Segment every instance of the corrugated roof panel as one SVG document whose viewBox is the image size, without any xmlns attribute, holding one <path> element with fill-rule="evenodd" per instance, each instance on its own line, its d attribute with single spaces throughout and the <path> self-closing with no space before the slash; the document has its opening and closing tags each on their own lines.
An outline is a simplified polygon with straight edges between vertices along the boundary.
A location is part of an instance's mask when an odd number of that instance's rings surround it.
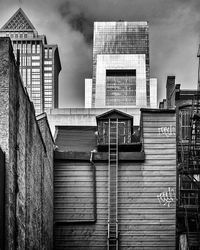
<svg viewBox="0 0 200 250">
<path fill-rule="evenodd" d="M 58 147 L 59 152 L 60 151 L 68 151 L 83 152 L 87 152 L 93 150 L 96 146 L 96 140 L 95 131 L 98 129 L 95 127 L 88 127 L 90 126 L 84 127 L 75 127 L 69 126 L 71 127 L 65 126 L 58 126 L 57 129 L 57 133 L 55 141 L 55 143 Z"/>
</svg>

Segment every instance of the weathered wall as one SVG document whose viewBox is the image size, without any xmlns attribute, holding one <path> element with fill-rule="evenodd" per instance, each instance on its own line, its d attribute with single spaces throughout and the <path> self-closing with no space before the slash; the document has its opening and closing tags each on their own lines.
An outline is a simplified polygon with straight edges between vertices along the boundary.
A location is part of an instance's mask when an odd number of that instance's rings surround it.
<svg viewBox="0 0 200 250">
<path fill-rule="evenodd" d="M 3 250 L 4 248 L 4 227 L 5 209 L 5 176 L 5 156 L 2 150 L 0 148 L 0 250 Z"/>
<path fill-rule="evenodd" d="M 24 88 L 15 63 L 9 38 L 2 38 L 0 41 L 0 55 L 1 59 L 0 64 L 0 101 L 2 105 L 0 105 L 1 122 L 0 123 L 0 144 L 6 155 L 6 180 L 5 184 L 6 188 L 5 242 L 6 249 L 51 249 L 52 243 L 52 234 L 53 226 L 52 222 L 48 224 L 48 237 L 44 237 L 44 224 L 47 217 L 51 219 L 53 215 L 52 202 L 52 190 L 53 186 L 52 179 L 48 176 L 52 176 L 52 160 L 53 162 L 52 152 L 47 154 L 47 149 L 35 117 L 34 108 Z M 43 214 L 44 207 L 43 204 L 47 195 L 51 198 L 48 211 Z M 51 188 L 45 189 L 45 182 L 48 182 Z M 48 147 L 53 147 L 52 141 L 50 141 L 51 145 Z M 51 161 L 51 167 L 47 166 Z"/>
<path fill-rule="evenodd" d="M 37 119 L 41 134 L 43 138 L 44 142 L 46 146 L 46 156 L 43 160 L 43 169 L 42 180 L 41 184 L 42 196 L 43 197 L 41 201 L 42 203 L 42 225 L 43 245 L 43 249 L 53 249 L 53 208 L 54 210 L 53 203 L 53 179 L 54 167 L 53 156 L 54 144 L 50 129 L 46 115 L 42 114 L 42 115 L 37 116 Z"/>
<path fill-rule="evenodd" d="M 139 177 L 142 181 L 139 186 L 141 185 L 142 189 L 135 195 L 141 198 L 139 198 L 141 206 L 138 211 L 140 211 L 143 220 L 140 226 L 143 227 L 145 236 L 143 236 L 144 245 L 149 249 L 175 249 L 176 223 L 176 118 L 175 111 L 159 111 L 159 110 L 152 112 L 147 110 L 142 112 L 142 123 L 145 157 L 145 161 L 142 170 L 142 175 Z M 170 189 L 171 194 L 168 193 L 168 198 L 164 196 Z M 161 193 L 160 202 L 158 198 Z M 168 204 L 166 201 L 172 199 Z"/>
<path fill-rule="evenodd" d="M 145 156 L 145 162 L 122 160 L 119 164 L 119 169 L 118 173 L 119 179 L 118 199 L 119 235 L 119 249 L 168 249 L 175 250 L 176 209 L 174 192 L 176 192 L 176 151 L 175 128 L 175 112 L 156 112 L 142 111 L 143 141 Z M 55 208 L 55 226 L 54 230 L 55 242 L 55 249 L 107 249 L 108 195 L 108 166 L 106 162 L 101 160 L 95 162 L 96 172 L 96 221 L 90 221 L 88 215 L 92 214 L 91 206 L 94 201 L 92 189 L 92 182 L 89 158 L 87 162 L 82 162 L 77 159 L 73 160 L 55 159 L 55 170 L 54 189 L 55 198 L 54 202 Z M 163 202 L 158 199 L 162 193 L 166 194 L 169 189 L 173 197 L 170 203 L 165 202 L 167 197 L 161 196 Z M 73 222 L 73 218 L 79 220 L 79 223 Z M 87 218 L 88 221 L 82 221 Z"/>
<path fill-rule="evenodd" d="M 94 202 L 95 202 L 93 194 L 94 190 L 93 188 L 94 180 L 92 176 L 92 168 L 89 162 L 65 162 L 55 161 L 54 193 L 54 204 L 55 208 L 54 219 L 55 223 L 54 232 L 54 249 L 106 249 L 107 235 L 107 163 L 96 163 L 96 189 L 97 209 L 94 211 Z M 97 217 L 95 222 L 94 212 L 95 212 Z"/>
</svg>

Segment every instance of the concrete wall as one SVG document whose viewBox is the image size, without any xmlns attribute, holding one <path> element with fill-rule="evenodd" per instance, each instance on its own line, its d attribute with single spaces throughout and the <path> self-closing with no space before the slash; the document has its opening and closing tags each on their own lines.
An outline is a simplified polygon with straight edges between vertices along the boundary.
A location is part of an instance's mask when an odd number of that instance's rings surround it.
<svg viewBox="0 0 200 250">
<path fill-rule="evenodd" d="M 158 104 L 157 106 L 157 78 L 150 78 L 150 107 L 153 108 L 157 108 Z"/>
<path fill-rule="evenodd" d="M 92 79 L 85 79 L 85 108 L 91 108 L 92 106 Z"/>
<path fill-rule="evenodd" d="M 98 107 L 96 108 L 106 107 L 106 70 L 111 69 L 135 69 L 136 71 L 136 105 L 128 105 L 131 106 L 135 106 L 140 108 L 143 107 L 147 107 L 146 88 L 146 55 L 144 54 L 116 54 L 118 55 L 113 54 L 107 55 L 108 54 L 104 55 L 97 55 L 96 74 L 96 86 L 95 107 Z M 119 101 L 117 105 L 119 107 L 124 105 L 120 104 L 120 98 Z"/>
<path fill-rule="evenodd" d="M 46 141 L 46 137 L 43 137 L 35 117 L 35 113 L 33 105 L 30 101 L 19 75 L 12 51 L 11 43 L 9 38 L 1 38 L 0 41 L 0 129 L 0 144 L 5 154 L 6 161 L 5 176 L 6 174 L 5 183 L 5 245 L 6 249 L 52 249 L 52 240 L 53 226 L 52 222 L 46 223 L 46 217 L 51 219 L 53 215 L 52 200 L 52 191 L 53 187 L 52 176 L 52 153 L 47 153 Z M 45 188 L 46 182 L 51 188 Z M 51 140 L 49 147 L 54 147 Z M 43 204 L 46 200 L 49 204 Z M 46 199 L 46 196 L 51 197 L 50 199 Z M 48 209 L 43 209 L 49 205 Z M 48 224 L 48 230 L 45 228 Z M 45 232 L 47 233 L 48 237 L 46 237 Z M 48 165 L 51 161 L 51 166 Z"/>
<path fill-rule="evenodd" d="M 97 116 L 112 109 L 110 108 L 59 108 L 61 109 L 56 109 L 50 110 L 48 114 L 47 114 L 52 134 L 54 135 L 55 133 L 55 127 L 58 126 L 96 126 L 96 116 Z M 138 126 L 140 122 L 140 108 L 116 108 L 121 111 L 129 114 L 133 116 L 133 125 Z"/>
</svg>

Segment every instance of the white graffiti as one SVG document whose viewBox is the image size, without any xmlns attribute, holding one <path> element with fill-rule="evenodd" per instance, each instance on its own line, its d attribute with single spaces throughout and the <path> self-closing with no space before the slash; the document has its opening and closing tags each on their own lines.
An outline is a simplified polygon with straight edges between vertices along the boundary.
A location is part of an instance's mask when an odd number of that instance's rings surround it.
<svg viewBox="0 0 200 250">
<path fill-rule="evenodd" d="M 167 137 L 176 135 L 176 127 L 171 125 L 170 126 L 164 127 L 162 127 L 158 128 L 159 135 L 165 135 Z"/>
<path fill-rule="evenodd" d="M 174 189 L 173 189 L 169 187 L 167 192 L 163 192 L 158 195 L 157 196 L 158 199 L 160 204 L 162 204 L 162 205 L 170 207 L 172 204 L 172 203 L 176 201 L 176 195 Z"/>
</svg>

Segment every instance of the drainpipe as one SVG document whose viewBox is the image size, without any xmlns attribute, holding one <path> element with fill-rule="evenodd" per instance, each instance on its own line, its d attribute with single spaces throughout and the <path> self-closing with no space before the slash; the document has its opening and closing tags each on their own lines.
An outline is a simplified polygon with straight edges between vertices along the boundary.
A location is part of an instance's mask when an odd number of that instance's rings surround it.
<svg viewBox="0 0 200 250">
<path fill-rule="evenodd" d="M 93 205 L 94 212 L 93 217 L 94 215 L 94 222 L 96 222 L 96 216 L 97 218 L 96 211 L 96 169 L 95 165 L 93 161 L 93 157 L 94 153 L 98 152 L 94 149 L 94 151 L 93 149 L 90 153 L 90 163 L 92 168 L 93 174 L 93 193 L 94 207 Z"/>
</svg>

